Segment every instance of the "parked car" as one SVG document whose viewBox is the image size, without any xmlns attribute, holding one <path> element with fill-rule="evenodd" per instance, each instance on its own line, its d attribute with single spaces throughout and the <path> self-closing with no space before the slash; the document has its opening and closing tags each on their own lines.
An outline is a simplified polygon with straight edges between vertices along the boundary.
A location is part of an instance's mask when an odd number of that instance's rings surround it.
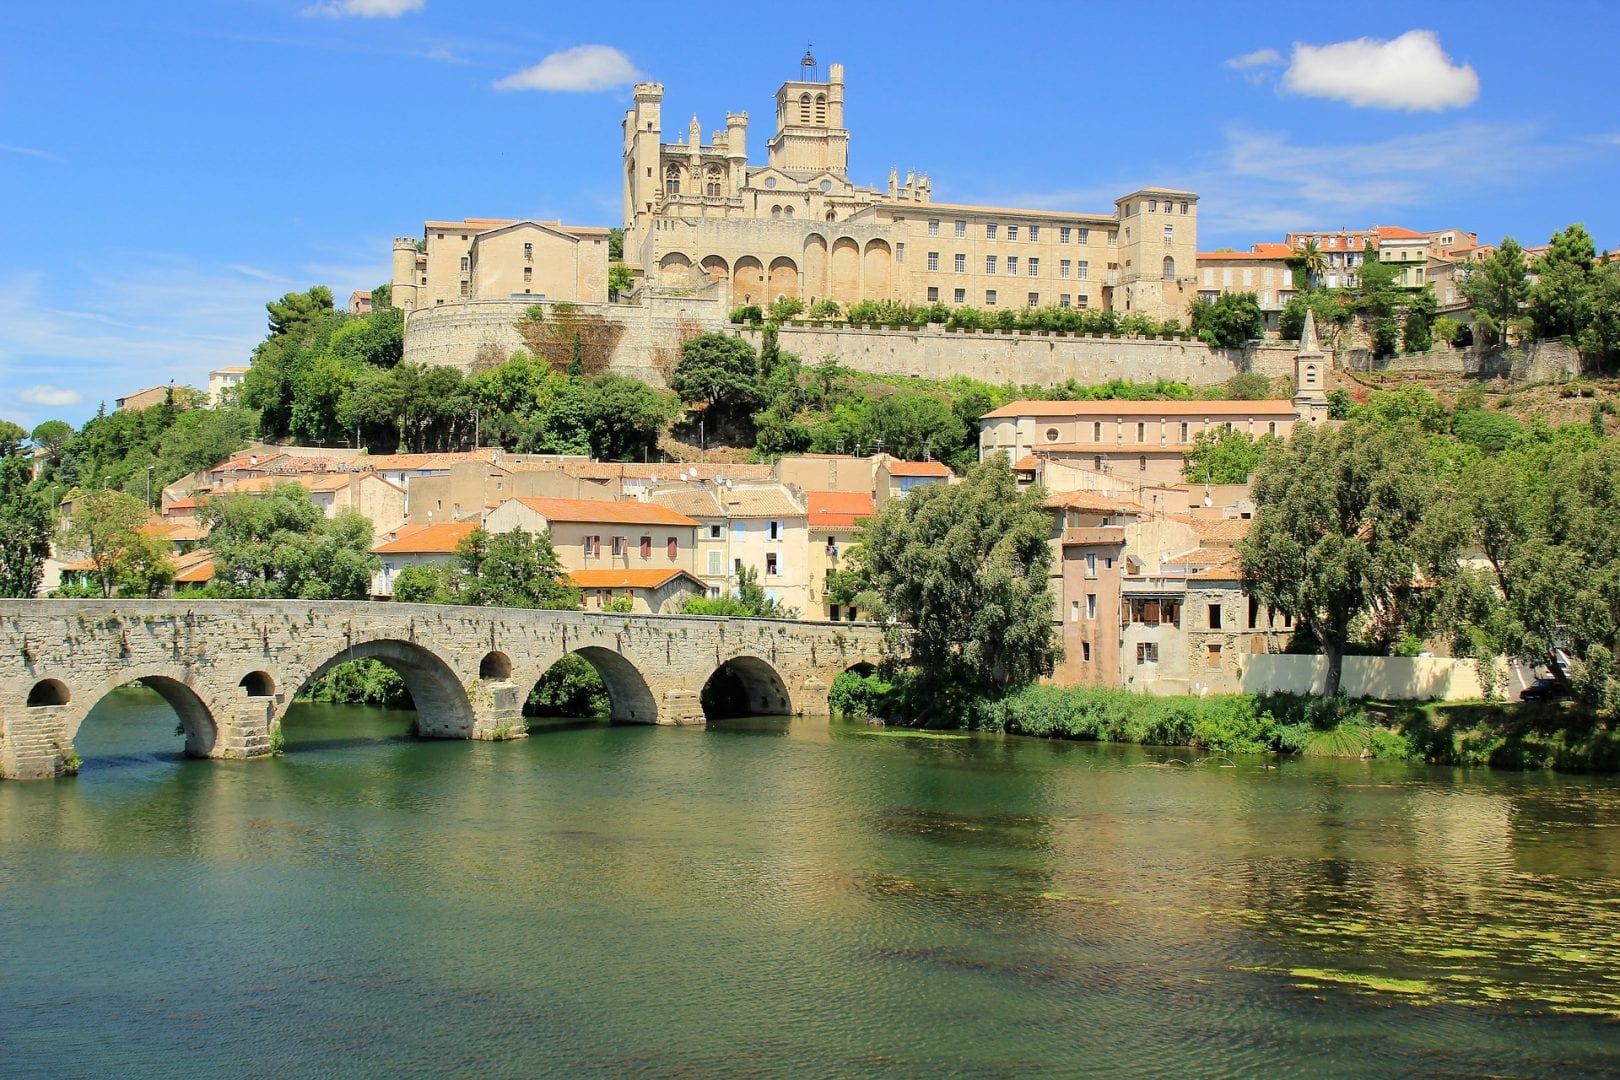
<svg viewBox="0 0 1620 1080">
<path fill-rule="evenodd" d="M 1558 679 L 1545 677 L 1536 679 L 1524 688 L 1520 695 L 1521 701 L 1546 700 L 1567 697 L 1571 691 L 1568 683 Z"/>
</svg>

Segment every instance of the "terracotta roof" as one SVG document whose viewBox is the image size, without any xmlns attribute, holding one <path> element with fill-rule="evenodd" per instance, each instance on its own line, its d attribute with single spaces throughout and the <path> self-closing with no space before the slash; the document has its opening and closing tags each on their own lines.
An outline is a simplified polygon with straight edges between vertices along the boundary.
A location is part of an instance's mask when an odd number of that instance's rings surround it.
<svg viewBox="0 0 1620 1080">
<path fill-rule="evenodd" d="M 731 489 L 722 493 L 720 497 L 729 518 L 802 518 L 806 516 L 806 510 L 795 502 L 784 486 L 768 486 L 755 488 L 744 487 Z"/>
<path fill-rule="evenodd" d="M 1285 245 L 1266 245 L 1280 250 L 1274 251 L 1222 252 L 1197 252 L 1195 258 L 1199 261 L 1244 260 L 1256 261 L 1260 260 L 1281 261 L 1293 257 L 1293 252 Z"/>
<path fill-rule="evenodd" d="M 1022 418 L 1040 419 L 1063 417 L 1095 416 L 1102 417 L 1159 414 L 1171 416 L 1227 416 L 1251 414 L 1259 416 L 1294 415 L 1294 405 L 1290 399 L 1236 400 L 1196 400 L 1188 401 L 1158 400 L 1140 401 L 1120 399 L 1097 401 L 1053 401 L 1019 400 L 982 415 L 981 419 Z"/>
<path fill-rule="evenodd" d="M 446 469 L 455 464 L 474 461 L 493 463 L 500 451 L 493 449 L 484 449 L 476 451 L 414 454 L 396 454 L 367 456 L 356 459 L 356 463 L 365 469 L 380 471 L 417 471 L 435 469 Z"/>
<path fill-rule="evenodd" d="M 176 571 L 174 580 L 178 584 L 203 584 L 211 581 L 214 574 L 213 554 L 205 549 L 198 549 L 173 558 Z"/>
<path fill-rule="evenodd" d="M 1385 226 L 1379 227 L 1374 230 L 1381 239 L 1428 239 L 1429 234 L 1414 231 L 1406 228 Z"/>
<path fill-rule="evenodd" d="M 854 527 L 859 519 L 872 517 L 874 510 L 874 500 L 871 494 L 863 492 L 807 491 L 809 523 L 811 528 L 822 527 Z"/>
<path fill-rule="evenodd" d="M 1032 454 L 1027 454 L 1011 467 L 1014 472 L 1034 472 L 1039 468 L 1040 459 Z"/>
<path fill-rule="evenodd" d="M 1190 441 L 1186 443 L 1171 442 L 1164 445 L 1140 443 L 1070 443 L 1046 444 L 1041 448 L 1043 455 L 1074 454 L 1125 454 L 1150 455 L 1171 453 L 1181 455 L 1196 445 Z"/>
<path fill-rule="evenodd" d="M 477 522 L 442 522 L 426 524 L 405 525 L 391 534 L 392 538 L 373 547 L 372 551 L 377 554 L 449 554 L 455 552 L 461 541 L 479 527 Z"/>
<path fill-rule="evenodd" d="M 571 584 L 580 588 L 637 588 L 652 589 L 660 587 L 677 577 L 685 577 L 703 588 L 702 581 L 683 569 L 675 568 L 654 569 L 628 568 L 606 568 L 602 569 L 586 569 L 570 571 L 568 575 Z"/>
<path fill-rule="evenodd" d="M 1091 490 L 1078 490 L 1048 496 L 1043 502 L 1043 506 L 1050 509 L 1071 509 L 1101 513 L 1143 513 L 1144 509 L 1141 504 L 1130 500 L 1112 498 Z"/>
<path fill-rule="evenodd" d="M 190 520 L 186 521 L 163 521 L 150 523 L 141 527 L 138 531 L 147 535 L 161 537 L 171 542 L 199 541 L 208 538 L 208 528 Z"/>
<path fill-rule="evenodd" d="M 1091 527 L 1068 527 L 1063 530 L 1061 542 L 1065 545 L 1104 545 L 1123 544 L 1125 537 L 1125 530 L 1123 526 L 1095 526 Z"/>
<path fill-rule="evenodd" d="M 690 517 L 658 504 L 631 501 L 521 497 L 514 500 L 549 520 L 592 523 L 653 524 L 695 526 L 699 523 Z"/>
<path fill-rule="evenodd" d="M 694 518 L 715 517 L 724 517 L 723 512 L 711 489 L 704 487 L 687 487 L 685 488 L 650 492 L 647 496 L 649 500 L 677 512 Z"/>
<path fill-rule="evenodd" d="M 171 501 L 167 506 L 167 510 L 184 509 L 194 509 L 200 506 L 200 502 L 195 497 L 187 496 L 186 497 Z"/>
<path fill-rule="evenodd" d="M 1192 517 L 1187 521 L 1206 544 L 1217 542 L 1236 542 L 1246 538 L 1253 523 L 1250 519 L 1236 518 L 1211 519 Z"/>
<path fill-rule="evenodd" d="M 1205 566 L 1186 575 L 1189 580 L 1241 581 L 1242 577 L 1238 553 L 1232 548 L 1205 548 L 1199 553 L 1204 556 Z"/>
<path fill-rule="evenodd" d="M 953 474 L 948 467 L 937 461 L 914 462 L 891 459 L 885 464 L 888 471 L 892 476 L 937 477 L 948 477 Z"/>
</svg>

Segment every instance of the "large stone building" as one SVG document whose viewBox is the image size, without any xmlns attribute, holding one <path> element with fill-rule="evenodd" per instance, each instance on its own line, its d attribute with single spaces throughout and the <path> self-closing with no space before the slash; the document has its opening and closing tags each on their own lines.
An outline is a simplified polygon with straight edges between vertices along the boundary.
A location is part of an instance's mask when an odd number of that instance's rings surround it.
<svg viewBox="0 0 1620 1080">
<path fill-rule="evenodd" d="M 500 219 L 466 219 L 462 221 L 425 221 L 422 242 L 406 236 L 394 239 L 391 302 L 404 311 L 470 301 L 526 299 L 605 304 L 608 299 L 608 228 L 565 226 L 558 222 Z"/>
<path fill-rule="evenodd" d="M 1090 214 L 934 203 L 930 178 L 891 170 L 885 189 L 858 186 L 847 173 L 850 132 L 844 125 L 845 86 L 843 65 L 830 63 L 824 80 L 807 54 L 798 79 L 785 82 L 776 94 L 776 128 L 763 166 L 748 164 L 747 113 L 728 113 L 725 128 L 705 141 L 696 116 L 674 142 L 664 141 L 661 83 L 638 84 L 624 121 L 623 198 L 626 261 L 650 283 L 670 289 L 716 284 L 728 293 L 729 304 L 763 304 L 785 295 L 803 300 L 883 300 L 981 307 L 1030 306 L 1091 306 L 1182 319 L 1193 294 L 1198 195 L 1168 188 L 1144 188 L 1118 198 L 1112 213 Z"/>
</svg>

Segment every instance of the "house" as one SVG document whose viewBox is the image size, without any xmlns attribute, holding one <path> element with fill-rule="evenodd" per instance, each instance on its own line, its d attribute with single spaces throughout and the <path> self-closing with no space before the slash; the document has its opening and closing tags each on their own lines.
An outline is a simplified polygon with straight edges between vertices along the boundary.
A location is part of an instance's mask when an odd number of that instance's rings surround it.
<svg viewBox="0 0 1620 1080">
<path fill-rule="evenodd" d="M 706 585 L 688 571 L 671 567 L 657 568 L 596 568 L 571 571 L 568 576 L 569 582 L 581 591 L 584 610 L 601 610 L 614 603 L 629 598 L 631 612 L 645 614 L 668 614 L 681 612 L 688 597 L 706 595 Z"/>
<path fill-rule="evenodd" d="M 745 567 L 753 569 L 767 598 L 802 613 L 810 609 L 807 512 L 801 496 L 784 484 L 769 482 L 752 484 L 670 485 L 647 494 L 648 502 L 685 513 L 694 519 L 700 533 L 700 560 L 694 570 L 714 596 L 735 591 L 739 574 Z"/>
<path fill-rule="evenodd" d="M 875 514 L 875 499 L 867 492 L 810 491 L 806 493 L 808 511 L 807 531 L 809 576 L 808 586 L 811 603 L 804 609 L 805 617 L 834 621 L 859 619 L 859 612 L 854 607 L 832 602 L 828 595 L 827 579 L 830 574 L 847 567 L 847 554 L 851 545 L 858 540 L 865 521 Z"/>
<path fill-rule="evenodd" d="M 636 501 L 517 497 L 505 500 L 487 515 L 483 526 L 492 533 L 505 533 L 515 528 L 534 535 L 548 531 L 562 567 L 570 571 L 589 569 L 679 569 L 693 574 L 698 520 L 656 504 Z"/>
<path fill-rule="evenodd" d="M 395 579 L 406 567 L 423 565 L 448 566 L 460 544 L 479 527 L 477 523 L 442 522 L 436 524 L 404 525 L 388 533 L 384 539 L 371 550 L 382 562 L 372 579 L 371 596 L 387 598 L 392 596 Z"/>
</svg>

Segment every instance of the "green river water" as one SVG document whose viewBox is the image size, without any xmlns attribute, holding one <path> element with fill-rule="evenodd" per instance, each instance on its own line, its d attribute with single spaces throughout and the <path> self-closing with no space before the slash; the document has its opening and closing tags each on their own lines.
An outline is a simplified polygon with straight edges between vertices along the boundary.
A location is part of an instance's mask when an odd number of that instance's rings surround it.
<svg viewBox="0 0 1620 1080">
<path fill-rule="evenodd" d="M 299 704 L 288 719 L 286 756 L 248 763 L 182 760 L 172 714 L 155 694 L 131 688 L 107 698 L 80 731 L 81 776 L 57 783 L 0 783 L 0 1069 L 6 1076 L 599 1076 L 603 1077 L 1494 1076 L 1594 1077 L 1620 1075 L 1620 782 L 1599 778 L 1315 760 L 1205 759 L 1186 752 L 986 737 L 896 735 L 827 719 L 753 719 L 688 730 L 555 722 L 512 744 L 412 741 L 408 713 Z"/>
</svg>

